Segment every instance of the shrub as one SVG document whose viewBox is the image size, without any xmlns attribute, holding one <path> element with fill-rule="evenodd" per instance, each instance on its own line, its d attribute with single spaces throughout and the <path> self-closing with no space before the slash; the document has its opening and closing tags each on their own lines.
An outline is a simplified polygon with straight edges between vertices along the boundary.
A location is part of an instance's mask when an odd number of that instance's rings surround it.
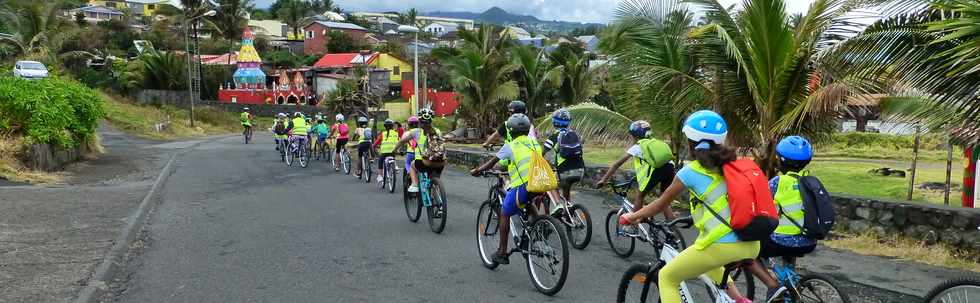
<svg viewBox="0 0 980 303">
<path fill-rule="evenodd" d="M 832 147 L 840 149 L 847 148 L 875 148 L 898 149 L 912 149 L 914 145 L 914 135 L 894 135 L 875 133 L 849 132 L 847 133 L 836 133 L 831 136 L 831 143 Z M 925 150 L 945 150 L 945 143 L 944 139 L 941 135 L 933 134 L 922 134 L 920 140 L 920 149 Z"/>
<path fill-rule="evenodd" d="M 97 92 L 75 81 L 55 77 L 42 80 L 32 81 L 6 76 L 0 76 L 0 131 L 25 134 L 30 143 L 54 143 L 66 148 L 74 147 L 93 139 L 99 121 L 104 115 L 104 101 Z"/>
</svg>

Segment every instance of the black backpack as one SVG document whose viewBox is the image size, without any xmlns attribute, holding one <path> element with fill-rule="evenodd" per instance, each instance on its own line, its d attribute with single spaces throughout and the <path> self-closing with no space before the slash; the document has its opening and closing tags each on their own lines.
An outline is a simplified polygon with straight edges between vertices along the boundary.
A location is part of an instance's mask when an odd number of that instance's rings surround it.
<svg viewBox="0 0 980 303">
<path fill-rule="evenodd" d="M 583 154 L 583 147 L 579 136 L 573 130 L 567 129 L 565 132 L 559 132 L 557 137 L 556 148 L 559 155 L 565 159 L 570 159 L 581 158 Z"/>
<path fill-rule="evenodd" d="M 794 224 L 801 228 L 804 234 L 812 239 L 822 240 L 830 233 L 836 221 L 836 212 L 833 203 L 833 199 L 820 181 L 816 177 L 810 176 L 797 176 L 800 192 L 803 200 L 804 218 L 803 224 L 790 220 Z"/>
</svg>

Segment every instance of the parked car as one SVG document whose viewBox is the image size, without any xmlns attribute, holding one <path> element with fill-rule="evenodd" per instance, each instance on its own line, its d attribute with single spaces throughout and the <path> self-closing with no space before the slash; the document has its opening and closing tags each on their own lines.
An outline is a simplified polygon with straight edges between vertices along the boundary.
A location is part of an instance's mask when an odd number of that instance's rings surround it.
<svg viewBox="0 0 980 303">
<path fill-rule="evenodd" d="M 13 70 L 14 77 L 17 77 L 27 79 L 40 79 L 48 77 L 48 70 L 42 63 L 34 61 L 17 61 Z"/>
</svg>

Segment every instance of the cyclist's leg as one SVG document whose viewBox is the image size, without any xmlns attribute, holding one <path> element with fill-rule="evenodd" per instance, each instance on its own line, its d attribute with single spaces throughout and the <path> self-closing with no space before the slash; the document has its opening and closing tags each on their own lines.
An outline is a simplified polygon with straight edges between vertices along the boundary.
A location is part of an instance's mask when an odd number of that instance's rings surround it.
<svg viewBox="0 0 980 303">
<path fill-rule="evenodd" d="M 692 246 L 685 249 L 666 265 L 660 272 L 658 283 L 661 300 L 665 303 L 672 303 L 681 302 L 679 291 L 680 283 L 685 280 L 692 279 L 702 274 L 706 274 L 717 283 L 722 277 L 725 265 L 734 262 L 747 259 L 753 259 L 758 255 L 759 241 L 743 241 L 734 243 L 714 243 L 701 250 Z M 728 287 L 730 296 L 736 299 L 741 297 L 736 287 Z"/>
<path fill-rule="evenodd" d="M 416 162 L 414 153 L 406 154 L 406 166 L 409 171 L 410 180 L 411 182 L 410 186 L 417 187 L 419 182 L 418 181 L 417 171 L 414 164 Z"/>
<path fill-rule="evenodd" d="M 505 264 L 510 262 L 505 260 L 508 252 L 508 243 L 510 236 L 510 223 L 511 217 L 517 214 L 523 206 L 527 198 L 526 184 L 520 187 L 508 189 L 507 193 L 501 206 L 501 214 L 499 217 L 499 245 L 497 254 L 493 259 L 498 262 L 504 261 Z"/>
</svg>

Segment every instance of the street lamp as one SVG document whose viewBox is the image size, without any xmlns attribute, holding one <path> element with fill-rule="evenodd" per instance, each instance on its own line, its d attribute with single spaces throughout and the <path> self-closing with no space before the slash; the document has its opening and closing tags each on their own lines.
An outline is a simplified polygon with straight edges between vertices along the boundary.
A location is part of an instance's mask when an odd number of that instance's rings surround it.
<svg viewBox="0 0 980 303">
<path fill-rule="evenodd" d="M 190 100 L 190 126 L 195 127 L 194 110 L 194 99 L 192 77 L 192 71 L 193 69 L 192 64 L 193 58 L 190 51 L 189 24 L 198 19 L 205 17 L 215 16 L 218 12 L 215 10 L 210 10 L 202 14 L 189 18 L 184 21 L 185 37 L 185 51 L 187 55 L 187 64 L 188 96 Z M 195 31 L 195 37 L 197 34 Z"/>
<path fill-rule="evenodd" d="M 418 59 L 418 49 L 419 45 L 418 36 L 419 29 L 417 27 L 404 25 L 401 25 L 396 29 L 400 32 L 415 33 L 414 50 L 414 57 L 413 78 L 414 76 L 413 85 L 413 91 L 415 95 L 415 99 L 414 106 L 412 114 L 417 113 L 419 108 L 419 94 L 418 90 L 419 86 L 418 82 L 419 78 L 418 76 L 419 72 Z"/>
</svg>

